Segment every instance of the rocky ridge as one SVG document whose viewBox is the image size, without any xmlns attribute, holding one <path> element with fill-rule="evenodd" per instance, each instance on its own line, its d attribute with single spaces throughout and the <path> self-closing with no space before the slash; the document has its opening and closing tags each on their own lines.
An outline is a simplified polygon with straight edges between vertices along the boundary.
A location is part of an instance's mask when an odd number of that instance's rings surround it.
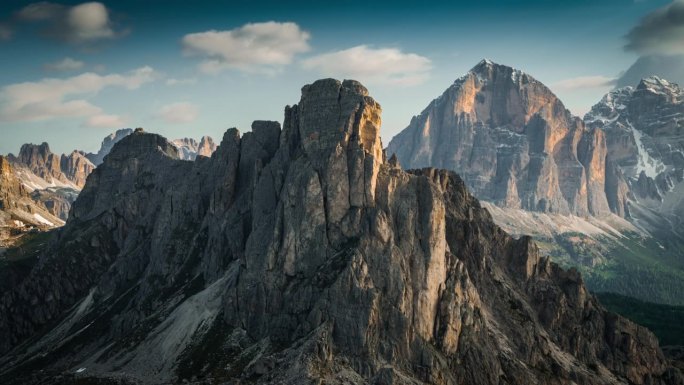
<svg viewBox="0 0 684 385">
<path fill-rule="evenodd" d="M 651 332 L 601 308 L 576 271 L 565 271 L 540 254 L 530 238 L 513 239 L 497 226 L 455 173 L 433 169 L 402 171 L 394 157 L 386 161 L 379 136 L 381 108 L 358 82 L 323 79 L 303 88 L 300 103 L 286 108 L 283 129 L 275 122 L 255 122 L 250 133 L 228 130 L 215 154 L 192 163 L 180 161 L 177 148 L 160 136 L 139 131 L 121 140 L 88 180 L 67 223 L 42 253 L 39 264 L 23 282 L 0 296 L 0 375 L 6 383 L 42 383 L 77 378 L 110 378 L 125 382 L 160 383 L 207 380 L 260 383 L 431 384 L 683 384 L 680 372 L 668 365 Z"/>
</svg>

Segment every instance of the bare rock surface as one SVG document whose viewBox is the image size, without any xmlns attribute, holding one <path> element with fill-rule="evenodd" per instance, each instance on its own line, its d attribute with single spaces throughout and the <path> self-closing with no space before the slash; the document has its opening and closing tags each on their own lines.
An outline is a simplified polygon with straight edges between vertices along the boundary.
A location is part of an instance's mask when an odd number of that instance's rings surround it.
<svg viewBox="0 0 684 385">
<path fill-rule="evenodd" d="M 684 195 L 684 90 L 677 84 L 655 76 L 643 79 L 635 88 L 630 86 L 611 91 L 583 118 L 589 126 L 602 129 L 606 132 L 609 160 L 614 166 L 615 177 L 620 179 L 621 188 L 610 197 L 611 205 L 621 206 L 626 202 L 635 221 L 646 230 L 653 233 L 668 233 L 684 240 L 682 217 L 684 210 L 682 199 Z"/>
<path fill-rule="evenodd" d="M 176 147 L 160 136 L 137 131 L 121 140 L 89 178 L 65 226 L 59 230 L 28 277 L 0 297 L 0 378 L 7 384 L 54 383 L 103 379 L 125 383 L 142 383 L 377 384 L 684 384 L 680 371 L 670 366 L 651 332 L 603 309 L 574 270 L 565 271 L 540 254 L 529 237 L 514 239 L 499 228 L 454 172 L 427 168 L 407 172 L 384 156 L 380 137 L 381 109 L 359 82 L 325 79 L 303 87 L 300 103 L 286 107 L 284 124 L 257 120 L 244 136 L 230 128 L 213 156 L 192 162 L 181 161 Z M 580 132 L 558 140 L 600 142 L 601 138 Z M 571 207 L 559 185 L 557 198 Z M 594 156 L 583 153 L 582 158 L 590 164 Z"/>
<path fill-rule="evenodd" d="M 179 149 L 180 159 L 194 161 L 199 156 L 210 157 L 216 149 L 217 147 L 212 138 L 208 136 L 203 136 L 198 143 L 195 139 L 189 138 L 176 139 L 171 142 Z"/>
<path fill-rule="evenodd" d="M 34 201 L 31 197 L 28 191 L 16 175 L 11 163 L 5 156 L 0 156 L 0 241 L 5 241 L 20 235 L 31 228 L 42 229 L 48 229 L 63 225 L 64 221 L 39 202 Z"/>
<path fill-rule="evenodd" d="M 571 115 L 558 98 L 544 85 L 524 72 L 505 66 L 483 60 L 436 99 L 388 144 L 388 154 L 396 154 L 400 164 L 407 168 L 436 167 L 449 169 L 459 173 L 476 196 L 504 207 L 544 212 L 581 215 L 605 215 L 611 212 L 605 193 L 606 186 L 605 163 L 606 149 L 605 138 L 601 130 L 587 130 L 581 120 Z"/>
</svg>

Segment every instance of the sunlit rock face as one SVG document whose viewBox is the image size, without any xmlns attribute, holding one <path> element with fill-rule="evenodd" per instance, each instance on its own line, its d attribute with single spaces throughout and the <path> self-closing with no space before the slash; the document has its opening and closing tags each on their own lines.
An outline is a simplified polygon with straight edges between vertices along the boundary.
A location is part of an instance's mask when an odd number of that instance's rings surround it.
<svg viewBox="0 0 684 385">
<path fill-rule="evenodd" d="M 303 87 L 299 104 L 286 107 L 283 128 L 278 122 L 256 121 L 244 136 L 234 128 L 227 131 L 214 155 L 191 162 L 180 160 L 178 149 L 161 136 L 137 131 L 120 141 L 90 177 L 72 210 L 72 216 L 41 255 L 40 263 L 23 282 L 0 296 L 0 372 L 15 383 L 48 382 L 59 375 L 84 381 L 107 377 L 130 383 L 167 383 L 356 384 L 682 384 L 680 372 L 669 366 L 650 331 L 603 310 L 575 270 L 565 271 L 540 254 L 529 237 L 511 238 L 495 224 L 455 173 L 431 168 L 405 172 L 394 159 L 386 162 L 380 137 L 381 107 L 358 82 L 324 79 Z"/>
<path fill-rule="evenodd" d="M 605 167 L 606 140 L 600 131 L 587 130 L 581 120 L 572 116 L 554 94 L 545 86 L 530 76 L 515 69 L 483 60 L 436 99 L 388 144 L 388 154 L 396 154 L 400 163 L 406 168 L 437 167 L 453 170 L 460 174 L 477 197 L 506 207 L 546 212 L 603 215 L 611 212 L 605 195 L 606 182 Z"/>
<path fill-rule="evenodd" d="M 4 246 L 3 241 L 16 236 L 23 232 L 27 231 L 29 227 L 43 229 L 50 229 L 65 224 L 59 215 L 48 207 L 43 202 L 32 199 L 28 190 L 17 176 L 13 166 L 7 157 L 0 156 L 0 247 Z"/>
<path fill-rule="evenodd" d="M 23 144 L 17 157 L 11 154 L 7 157 L 19 171 L 20 178 L 30 190 L 44 189 L 48 187 L 64 187 L 79 190 L 85 185 L 85 180 L 96 166 L 82 153 L 76 150 L 67 155 L 59 155 L 52 153 L 47 142 L 39 145 L 31 144 Z M 36 177 L 42 179 L 41 181 L 31 181 L 30 179 Z"/>
<path fill-rule="evenodd" d="M 171 142 L 178 148 L 180 159 L 194 161 L 199 156 L 210 157 L 216 149 L 217 147 L 212 138 L 208 136 L 203 136 L 198 143 L 195 139 L 189 138 L 176 139 Z"/>
</svg>

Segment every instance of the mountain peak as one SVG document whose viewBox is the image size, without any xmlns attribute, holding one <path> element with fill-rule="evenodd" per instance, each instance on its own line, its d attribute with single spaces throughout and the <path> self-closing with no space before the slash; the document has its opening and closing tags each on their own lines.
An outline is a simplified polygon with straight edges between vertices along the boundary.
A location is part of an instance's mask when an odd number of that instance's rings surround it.
<svg viewBox="0 0 684 385">
<path fill-rule="evenodd" d="M 484 59 L 437 98 L 418 116 L 414 118 L 404 131 L 393 138 L 388 147 L 388 154 L 395 152 L 400 163 L 408 168 L 433 166 L 457 171 L 479 198 L 507 207 L 554 213 L 601 214 L 609 212 L 602 185 L 602 175 L 596 174 L 588 193 L 572 186 L 581 186 L 586 175 L 594 169 L 601 169 L 595 163 L 600 162 L 603 145 L 601 134 L 587 133 L 577 118 L 573 117 L 548 87 L 522 71 Z M 562 173 L 565 167 L 587 170 L 576 174 Z M 587 157 L 586 153 L 595 153 L 595 157 Z M 570 147 L 563 143 L 574 143 Z"/>
<path fill-rule="evenodd" d="M 346 143 L 357 139 L 364 150 L 374 155 L 377 160 L 382 159 L 382 146 L 379 134 L 381 120 L 380 116 L 381 107 L 373 98 L 368 95 L 368 90 L 359 81 L 351 80 L 322 79 L 303 87 L 300 101 L 297 106 L 301 120 L 299 131 L 304 151 L 310 156 L 315 153 L 322 155 L 334 150 L 340 142 Z M 353 122 L 361 118 L 360 125 Z M 358 117 L 349 121 L 352 116 Z"/>
<path fill-rule="evenodd" d="M 475 69 L 483 67 L 491 67 L 499 64 L 495 63 L 489 59 L 485 58 L 482 59 L 472 68 Z"/>
<path fill-rule="evenodd" d="M 135 130 L 134 133 L 125 137 L 116 143 L 107 157 L 111 157 L 112 159 L 123 160 L 134 158 L 144 158 L 156 153 L 159 153 L 174 159 L 179 159 L 178 148 L 161 135 L 146 132 L 141 128 Z"/>
<path fill-rule="evenodd" d="M 511 83 L 518 85 L 530 82 L 535 82 L 541 84 L 524 72 L 513 67 L 497 63 L 485 58 L 479 62 L 463 77 L 454 83 L 459 83 L 465 80 L 469 76 L 475 75 L 480 81 L 488 82 L 498 78 L 505 81 L 498 84 Z"/>
<path fill-rule="evenodd" d="M 498 63 L 486 58 L 484 58 L 477 63 L 469 72 L 473 72 L 477 73 L 486 70 L 496 69 L 503 70 L 508 70 L 516 72 L 522 72 L 512 67 Z"/>
<path fill-rule="evenodd" d="M 681 91 L 678 85 L 660 77 L 654 75 L 646 78 L 642 79 L 636 88 L 636 90 L 647 90 L 655 93 L 664 94 L 673 94 Z"/>
<path fill-rule="evenodd" d="M 475 66 L 471 68 L 470 73 L 478 73 L 489 72 L 492 68 L 500 66 L 502 66 L 486 58 L 485 58 L 481 60 L 475 65 Z"/>
</svg>

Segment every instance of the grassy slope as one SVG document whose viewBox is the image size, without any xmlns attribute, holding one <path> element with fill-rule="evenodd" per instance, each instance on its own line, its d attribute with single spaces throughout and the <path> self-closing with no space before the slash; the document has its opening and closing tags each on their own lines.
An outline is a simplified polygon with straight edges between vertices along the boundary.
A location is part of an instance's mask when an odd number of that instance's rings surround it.
<svg viewBox="0 0 684 385">
<path fill-rule="evenodd" d="M 617 242 L 608 238 L 603 238 L 598 246 L 595 241 L 587 240 L 571 242 L 570 239 L 587 238 L 581 234 L 568 233 L 551 240 L 539 240 L 540 247 L 556 261 L 567 267 L 573 266 L 580 270 L 589 288 L 597 292 L 612 292 L 649 301 L 666 304 L 684 306 L 684 270 L 684 245 L 672 244 L 664 246 L 653 239 L 645 239 L 635 234 L 629 234 Z"/>
</svg>

